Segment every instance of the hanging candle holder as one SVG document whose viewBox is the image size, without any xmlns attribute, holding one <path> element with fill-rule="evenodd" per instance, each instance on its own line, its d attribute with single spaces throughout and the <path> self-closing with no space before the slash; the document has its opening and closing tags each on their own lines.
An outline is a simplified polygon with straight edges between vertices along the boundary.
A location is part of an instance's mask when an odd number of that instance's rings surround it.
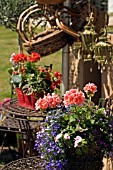
<svg viewBox="0 0 113 170">
<path fill-rule="evenodd" d="M 84 61 L 91 61 L 92 59 L 93 46 L 95 43 L 95 41 L 97 37 L 97 33 L 95 31 L 95 26 L 93 24 L 94 19 L 93 14 L 93 12 L 91 12 L 89 16 L 89 17 L 86 18 L 86 22 L 87 20 L 88 22 L 84 28 L 84 30 L 81 34 L 82 49 L 84 58 Z"/>
<path fill-rule="evenodd" d="M 112 58 L 113 54 L 113 46 L 108 40 L 106 28 L 105 27 L 103 31 L 104 31 L 103 35 L 99 37 L 99 41 L 95 44 L 94 49 L 94 60 L 97 61 L 98 65 L 98 69 L 102 69 L 101 70 L 102 73 L 105 69 L 107 64 L 109 64 L 113 62 L 113 56 Z"/>
</svg>

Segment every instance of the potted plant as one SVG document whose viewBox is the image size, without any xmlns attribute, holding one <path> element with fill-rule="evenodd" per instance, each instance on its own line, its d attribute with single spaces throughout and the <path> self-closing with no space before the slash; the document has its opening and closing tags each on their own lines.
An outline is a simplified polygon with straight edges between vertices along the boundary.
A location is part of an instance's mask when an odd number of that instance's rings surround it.
<svg viewBox="0 0 113 170">
<path fill-rule="evenodd" d="M 93 83 L 88 83 L 84 88 L 87 98 L 85 97 L 85 93 L 76 89 L 71 89 L 65 93 L 62 100 L 55 94 L 49 94 L 42 99 L 37 100 L 36 105 L 36 109 L 39 110 L 44 109 L 48 109 L 47 116 L 45 121 L 42 125 L 41 131 L 37 132 L 35 146 L 35 148 L 44 160 L 45 165 L 47 170 L 54 170 L 55 168 L 59 170 L 90 170 L 101 170 L 103 166 L 103 157 L 110 157 L 112 153 L 113 149 L 113 116 L 108 113 L 105 108 L 101 106 L 102 99 L 99 100 L 99 104 L 95 105 L 91 100 L 97 90 L 97 86 Z"/>
<path fill-rule="evenodd" d="M 30 55 L 26 56 L 26 55 L 22 53 L 13 55 L 13 62 L 16 64 L 10 70 L 9 68 L 9 72 L 11 76 L 10 81 L 11 83 L 15 84 L 16 88 L 16 92 L 17 90 L 22 91 L 20 92 L 24 94 L 24 97 L 23 97 L 26 103 L 25 102 L 26 107 L 30 108 L 31 109 L 35 109 L 35 103 L 37 99 L 44 96 L 44 94 L 56 92 L 58 88 L 59 89 L 60 89 L 60 85 L 62 82 L 62 74 L 57 71 L 56 72 L 52 72 L 52 65 L 48 66 L 39 66 L 38 63 L 41 57 L 38 53 L 34 52 Z M 23 101 L 22 100 L 21 105 L 19 102 L 19 105 L 23 106 L 22 105 Z"/>
</svg>

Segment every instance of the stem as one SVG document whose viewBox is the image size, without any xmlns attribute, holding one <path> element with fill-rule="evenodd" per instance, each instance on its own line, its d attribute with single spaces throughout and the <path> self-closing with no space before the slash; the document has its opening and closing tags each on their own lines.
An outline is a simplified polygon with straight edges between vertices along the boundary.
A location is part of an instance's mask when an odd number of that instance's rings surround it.
<svg viewBox="0 0 113 170">
<path fill-rule="evenodd" d="M 91 96 L 89 96 L 89 100 L 91 103 Z"/>
</svg>

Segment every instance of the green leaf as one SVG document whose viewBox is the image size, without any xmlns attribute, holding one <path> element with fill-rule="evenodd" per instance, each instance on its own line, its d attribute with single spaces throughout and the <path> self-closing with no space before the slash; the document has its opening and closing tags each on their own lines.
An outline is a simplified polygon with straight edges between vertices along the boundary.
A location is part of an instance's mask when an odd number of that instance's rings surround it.
<svg viewBox="0 0 113 170">
<path fill-rule="evenodd" d="M 69 119 L 69 122 L 74 122 L 75 121 L 75 117 L 71 116 Z"/>
<path fill-rule="evenodd" d="M 95 122 L 95 120 L 93 118 L 91 121 L 91 124 L 94 124 Z"/>
<path fill-rule="evenodd" d="M 67 115 L 65 115 L 64 118 L 65 121 L 69 119 Z"/>
<path fill-rule="evenodd" d="M 77 123 L 76 130 L 77 131 L 82 132 L 87 130 L 88 129 L 84 129 L 78 124 Z"/>
<path fill-rule="evenodd" d="M 81 155 L 82 153 L 80 148 L 76 148 L 76 153 L 77 155 Z"/>
<path fill-rule="evenodd" d="M 14 68 L 9 68 L 8 71 L 9 74 L 12 75 L 13 69 Z"/>
<path fill-rule="evenodd" d="M 85 144 L 84 146 L 81 147 L 83 148 L 81 148 L 84 153 L 87 153 L 88 152 L 88 148 Z"/>
</svg>

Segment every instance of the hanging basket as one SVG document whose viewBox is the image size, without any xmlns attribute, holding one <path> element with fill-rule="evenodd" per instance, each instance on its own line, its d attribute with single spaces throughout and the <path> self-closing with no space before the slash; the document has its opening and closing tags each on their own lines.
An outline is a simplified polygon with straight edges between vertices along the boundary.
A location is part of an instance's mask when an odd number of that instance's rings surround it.
<svg viewBox="0 0 113 170">
<path fill-rule="evenodd" d="M 32 6 L 26 10 L 20 15 L 17 26 L 17 30 L 21 39 L 23 43 L 24 48 L 26 49 L 28 53 L 37 52 L 42 56 L 45 56 L 53 53 L 59 50 L 65 46 L 68 42 L 67 34 L 62 30 L 57 27 L 55 20 L 54 11 L 48 7 L 46 11 L 48 14 L 49 15 L 45 15 L 45 9 L 39 7 L 38 4 Z M 37 34 L 36 32 L 39 27 L 41 28 L 40 24 L 41 24 L 42 21 L 42 24 L 47 24 L 50 26 L 46 29 L 44 30 L 40 33 L 38 32 Z M 34 24 L 36 25 L 33 25 Z"/>
<path fill-rule="evenodd" d="M 66 0 L 36 0 L 38 3 L 43 4 L 59 4 L 64 2 Z"/>
<path fill-rule="evenodd" d="M 37 52 L 42 56 L 45 56 L 53 53 L 59 50 L 64 47 L 67 43 L 67 39 L 65 33 L 61 30 L 57 30 L 52 33 L 46 36 L 45 36 L 39 40 L 34 42 L 26 42 L 22 44 L 24 44 L 24 48 L 26 49 L 28 53 Z"/>
</svg>

